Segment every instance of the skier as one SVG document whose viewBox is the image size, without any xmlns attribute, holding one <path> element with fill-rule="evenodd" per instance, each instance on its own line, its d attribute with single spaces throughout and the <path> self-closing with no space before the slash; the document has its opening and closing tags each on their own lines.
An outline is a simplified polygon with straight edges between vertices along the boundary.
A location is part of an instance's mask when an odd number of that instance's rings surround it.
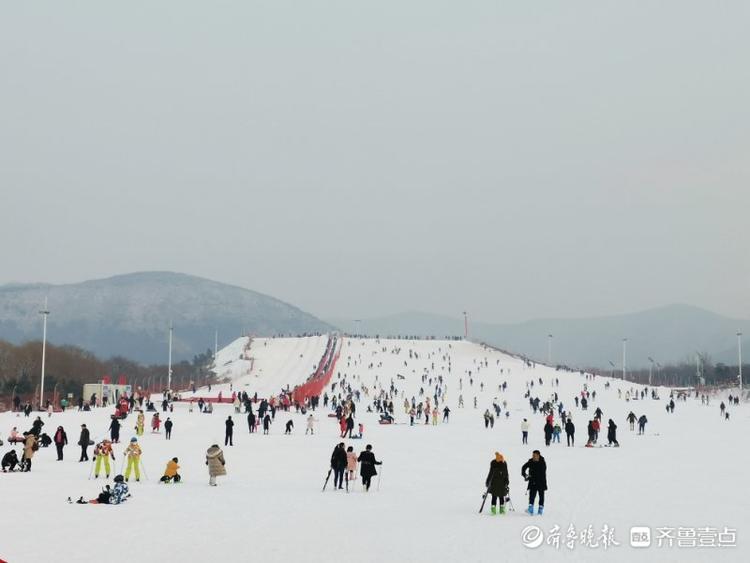
<svg viewBox="0 0 750 563">
<path fill-rule="evenodd" d="M 533 514 L 534 504 L 537 494 L 539 495 L 538 514 L 542 516 L 544 508 L 544 496 L 547 489 L 546 474 L 546 462 L 538 450 L 534 450 L 531 457 L 522 467 L 521 474 L 525 481 L 528 481 L 529 501 L 529 505 L 527 511 L 529 514 Z"/>
<path fill-rule="evenodd" d="M 619 447 L 619 443 L 616 438 L 616 431 L 617 427 L 613 420 L 609 418 L 608 425 L 608 446 L 614 444 L 614 447 Z"/>
<path fill-rule="evenodd" d="M 136 426 L 136 435 L 141 436 L 144 434 L 145 416 L 142 410 L 139 409 L 137 417 Z"/>
<path fill-rule="evenodd" d="M 140 458 L 142 454 L 142 451 L 139 445 L 136 437 L 132 437 L 129 444 L 126 448 L 123 454 L 127 456 L 127 465 L 124 476 L 126 482 L 129 481 L 131 472 L 135 472 L 135 479 L 138 483 L 140 480 Z"/>
<path fill-rule="evenodd" d="M 567 440 L 567 446 L 569 447 L 574 446 L 574 441 L 575 427 L 573 421 L 569 417 L 565 425 L 565 428 Z"/>
<path fill-rule="evenodd" d="M 82 428 L 78 444 L 81 446 L 82 450 L 81 456 L 78 462 L 89 461 L 87 450 L 89 446 L 90 438 L 90 434 L 85 424 L 82 424 L 81 427 Z"/>
<path fill-rule="evenodd" d="M 174 457 L 168 462 L 163 476 L 161 477 L 160 482 L 167 483 L 171 482 L 180 483 L 181 477 L 178 472 L 180 467 L 178 464 L 178 458 Z"/>
<path fill-rule="evenodd" d="M 646 417 L 645 414 L 639 417 L 638 422 L 638 434 L 641 435 L 645 433 L 645 426 L 647 422 L 648 422 Z"/>
<path fill-rule="evenodd" d="M 528 435 L 529 427 L 530 427 L 529 423 L 526 418 L 524 418 L 521 423 L 522 437 L 522 444 L 527 444 Z"/>
<path fill-rule="evenodd" d="M 447 423 L 449 420 L 449 418 L 450 410 L 448 406 L 445 406 L 443 410 L 443 423 Z"/>
<path fill-rule="evenodd" d="M 372 451 L 372 446 L 368 444 L 366 447 L 365 451 L 361 452 L 358 458 L 360 465 L 360 472 L 362 479 L 362 484 L 366 491 L 369 491 L 371 482 L 371 478 L 377 474 L 375 466 L 378 465 L 382 465 L 382 461 L 377 461 L 373 452 Z"/>
<path fill-rule="evenodd" d="M 292 419 L 288 420 L 285 426 L 285 430 L 284 434 L 291 434 L 291 432 L 294 426 Z"/>
<path fill-rule="evenodd" d="M 64 446 L 68 444 L 67 436 L 62 426 L 58 426 L 58 427 L 54 436 L 54 441 L 57 451 L 57 460 L 62 462 L 63 458 L 63 450 Z"/>
<path fill-rule="evenodd" d="M 217 486 L 216 477 L 226 475 L 225 461 L 222 450 L 220 449 L 218 445 L 214 444 L 207 450 L 206 459 L 206 465 L 208 466 L 209 474 L 209 486 Z"/>
<path fill-rule="evenodd" d="M 160 428 L 161 420 L 158 412 L 153 414 L 152 421 L 152 433 L 160 432 Z"/>
<path fill-rule="evenodd" d="M 337 488 L 342 490 L 343 486 L 344 473 L 347 466 L 347 456 L 344 448 L 345 446 L 344 442 L 340 442 L 334 449 L 331 456 L 331 467 L 334 472 L 334 490 Z"/>
<path fill-rule="evenodd" d="M 626 419 L 629 423 L 630 430 L 633 431 L 636 420 L 636 415 L 631 411 L 630 411 L 626 418 Z"/>
<path fill-rule="evenodd" d="M 234 423 L 230 414 L 225 422 L 225 446 L 230 445 L 228 446 L 233 446 L 233 440 L 232 442 L 233 434 L 233 429 Z"/>
<path fill-rule="evenodd" d="M 168 440 L 172 439 L 171 438 L 171 433 L 173 425 L 173 423 L 170 418 L 171 417 L 168 417 L 164 424 L 165 430 L 165 438 Z"/>
<path fill-rule="evenodd" d="M 559 424 L 560 423 L 555 423 L 553 427 L 553 437 L 552 435 L 553 440 L 551 441 L 555 442 L 560 443 L 561 428 Z"/>
<path fill-rule="evenodd" d="M 593 425 L 593 420 L 589 420 L 587 428 L 588 436 L 588 441 L 585 447 L 593 447 L 593 445 L 596 441 L 596 432 Z"/>
<path fill-rule="evenodd" d="M 100 443 L 95 446 L 94 453 L 96 461 L 94 474 L 95 478 L 98 478 L 103 462 L 106 478 L 109 478 L 111 470 L 109 461 L 110 456 L 114 462 L 115 458 L 110 440 L 105 439 Z"/>
<path fill-rule="evenodd" d="M 488 491 L 491 495 L 491 513 L 494 515 L 498 513 L 505 514 L 505 498 L 508 494 L 509 490 L 509 477 L 507 464 L 503 456 L 499 452 L 495 452 L 495 459 L 490 462 L 490 469 L 485 482 Z M 500 504 L 497 508 L 495 504 Z"/>
</svg>

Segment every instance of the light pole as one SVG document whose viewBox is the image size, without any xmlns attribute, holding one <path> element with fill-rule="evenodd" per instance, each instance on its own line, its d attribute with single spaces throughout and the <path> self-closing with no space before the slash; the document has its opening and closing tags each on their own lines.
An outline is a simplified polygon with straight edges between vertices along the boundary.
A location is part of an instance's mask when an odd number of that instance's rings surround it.
<svg viewBox="0 0 750 563">
<path fill-rule="evenodd" d="M 740 397 L 742 394 L 743 389 L 742 368 L 742 332 L 738 330 L 737 334 L 738 342 L 738 367 L 739 381 Z"/>
<path fill-rule="evenodd" d="M 465 328 L 464 338 L 467 339 L 468 339 L 468 319 L 467 312 L 465 311 L 463 312 Z"/>
<path fill-rule="evenodd" d="M 171 390 L 172 366 L 172 348 L 173 328 L 172 323 L 170 320 L 169 335 L 169 348 L 168 379 L 167 390 Z"/>
<path fill-rule="evenodd" d="M 45 305 L 43 310 L 38 312 L 43 316 L 43 343 L 42 356 L 41 377 L 39 401 L 39 409 L 43 408 L 44 385 L 46 361 L 46 344 L 47 322 L 47 318 L 49 314 L 47 297 L 45 297 Z"/>
<path fill-rule="evenodd" d="M 548 334 L 548 365 L 552 367 L 552 344 L 553 336 L 552 334 Z"/>
<path fill-rule="evenodd" d="M 622 376 L 623 382 L 626 378 L 626 363 L 627 343 L 628 339 L 624 337 L 622 341 L 623 345 L 623 349 L 622 368 Z"/>
<path fill-rule="evenodd" d="M 648 359 L 650 363 L 649 369 L 649 373 L 648 384 L 650 388 L 652 384 L 652 373 L 655 362 L 654 359 L 649 356 Z"/>
</svg>

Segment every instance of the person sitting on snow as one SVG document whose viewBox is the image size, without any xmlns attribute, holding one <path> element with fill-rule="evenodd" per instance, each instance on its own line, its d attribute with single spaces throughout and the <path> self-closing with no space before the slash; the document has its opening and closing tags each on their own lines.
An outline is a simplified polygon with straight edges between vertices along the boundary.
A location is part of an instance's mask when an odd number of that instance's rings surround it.
<svg viewBox="0 0 750 563">
<path fill-rule="evenodd" d="M 177 473 L 180 467 L 178 464 L 178 458 L 174 456 L 167 464 L 164 474 L 159 481 L 166 483 L 171 482 L 177 483 L 181 481 L 181 476 Z"/>
</svg>

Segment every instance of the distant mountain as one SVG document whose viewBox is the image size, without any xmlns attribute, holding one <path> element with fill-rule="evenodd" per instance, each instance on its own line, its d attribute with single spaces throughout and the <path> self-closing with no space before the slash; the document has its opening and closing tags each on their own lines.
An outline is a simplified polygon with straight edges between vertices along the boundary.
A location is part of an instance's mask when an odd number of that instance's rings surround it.
<svg viewBox="0 0 750 563">
<path fill-rule="evenodd" d="M 543 361 L 547 359 L 548 334 L 552 334 L 553 363 L 610 369 L 610 361 L 621 370 L 622 356 L 622 339 L 627 338 L 627 364 L 633 368 L 648 367 L 650 356 L 660 364 L 674 363 L 695 357 L 695 352 L 708 353 L 714 361 L 737 365 L 736 333 L 739 328 L 743 333 L 743 347 L 750 338 L 750 321 L 731 319 L 700 308 L 684 305 L 672 305 L 631 314 L 581 319 L 543 319 L 513 324 L 475 323 L 469 317 L 469 337 Z M 418 312 L 410 312 L 380 318 L 363 319 L 358 323 L 351 320 L 338 319 L 329 321 L 347 332 L 359 332 L 371 335 L 463 336 L 464 320 Z"/>
<path fill-rule="evenodd" d="M 0 338 L 16 343 L 42 339 L 42 321 L 39 311 L 43 308 L 45 297 L 49 298 L 48 340 L 56 344 L 73 344 L 91 351 L 103 358 L 118 354 L 143 363 L 167 363 L 168 326 L 173 321 L 173 357 L 175 361 L 186 359 L 213 347 L 215 329 L 219 331 L 220 344 L 234 339 L 243 332 L 261 335 L 326 331 L 333 329 L 330 325 L 282 301 L 253 291 L 189 275 L 167 272 L 142 272 L 66 285 L 32 284 L 12 284 L 0 286 Z"/>
</svg>

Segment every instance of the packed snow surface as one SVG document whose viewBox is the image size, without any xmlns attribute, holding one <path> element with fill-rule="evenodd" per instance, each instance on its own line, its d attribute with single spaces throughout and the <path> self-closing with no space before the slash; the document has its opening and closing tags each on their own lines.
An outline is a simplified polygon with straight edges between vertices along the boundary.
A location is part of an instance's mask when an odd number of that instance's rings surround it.
<svg viewBox="0 0 750 563">
<path fill-rule="evenodd" d="M 448 562 L 533 561 L 746 561 L 750 559 L 750 489 L 747 478 L 750 413 L 746 404 L 730 408 L 730 420 L 719 417 L 720 396 L 713 396 L 708 407 L 692 397 L 677 401 L 674 414 L 665 412 L 670 390 L 658 388 L 660 400 L 625 400 L 625 391 L 640 391 L 638 385 L 535 365 L 470 342 L 345 339 L 333 380 L 338 394 L 342 379 L 362 392 L 355 419 L 365 426 L 364 440 L 344 440 L 358 452 L 371 443 L 376 457 L 384 462 L 370 492 L 362 492 L 359 477 L 348 492 L 322 489 L 333 447 L 340 441 L 338 424 L 322 407 L 315 412 L 315 435 L 305 435 L 305 416 L 278 411 L 269 436 L 248 433 L 244 414 L 236 414 L 231 405 L 217 405 L 213 414 L 189 413 L 187 403 L 178 403 L 169 415 L 174 422 L 171 441 L 148 428 L 140 440 L 147 479 L 130 483 L 132 498 L 120 506 L 67 504 L 66 497 L 94 499 L 105 482 L 89 478 L 92 463 L 78 463 L 80 425 L 86 422 L 95 441 L 106 436 L 111 408 L 42 416 L 49 435 L 61 424 L 69 436 L 64 461 L 56 461 L 54 446 L 37 451 L 31 473 L 0 474 L 0 493 L 4 510 L 0 533 L 0 558 L 14 563 L 51 561 L 108 562 L 206 561 L 262 559 L 266 561 Z M 218 355 L 218 376 L 231 378 L 233 389 L 264 395 L 307 379 L 325 350 L 326 337 L 259 340 L 237 340 Z M 542 414 L 533 414 L 525 394 L 532 380 L 531 395 L 544 402 L 556 391 L 576 424 L 576 445 L 544 444 Z M 516 510 L 502 516 L 490 516 L 489 505 L 478 515 L 485 478 L 496 450 L 508 460 L 511 497 Z M 656 547 L 656 528 L 695 529 L 736 530 L 736 547 Z M 438 375 L 443 377 L 450 422 L 409 426 L 403 398 L 421 400 L 419 388 L 432 396 Z M 548 487 L 544 516 L 524 514 L 526 486 L 519 472 L 535 448 L 546 458 Z M 606 422 L 610 417 L 617 423 L 620 448 L 585 448 L 586 423 L 598 406 L 604 413 L 600 443 L 606 443 Z M 378 414 L 365 412 L 375 395 L 394 384 L 396 425 L 377 425 Z M 571 525 L 579 536 L 591 525 L 596 543 L 604 525 L 614 529 L 616 545 L 592 547 L 576 541 L 572 550 L 565 545 Z M 205 450 L 215 442 L 223 448 L 227 472 L 216 487 L 208 487 Z M 558 526 L 562 536 L 560 546 L 525 547 L 521 535 L 527 526 L 538 526 L 546 536 Z M 177 456 L 184 482 L 178 486 L 157 484 L 168 460 Z M 648 548 L 631 548 L 629 532 L 633 526 L 650 526 L 655 542 Z M 2 412 L 0 422 L 3 440 L 12 427 L 27 431 L 33 419 Z M 120 470 L 125 444 L 133 434 L 134 416 L 124 420 L 114 464 Z M 625 418 L 629 411 L 649 417 L 645 436 L 630 431 Z M 507 404 L 491 429 L 484 428 L 483 412 L 495 402 Z M 573 403 L 585 385 L 596 394 L 585 413 Z M 236 421 L 233 447 L 224 447 L 224 420 L 231 415 Z M 521 444 L 520 423 L 525 416 L 531 424 L 528 446 Z M 284 424 L 290 419 L 296 424 L 292 435 L 284 435 Z M 213 386 L 210 394 L 228 393 L 228 385 Z M 460 394 L 466 406 L 457 407 Z"/>
</svg>

